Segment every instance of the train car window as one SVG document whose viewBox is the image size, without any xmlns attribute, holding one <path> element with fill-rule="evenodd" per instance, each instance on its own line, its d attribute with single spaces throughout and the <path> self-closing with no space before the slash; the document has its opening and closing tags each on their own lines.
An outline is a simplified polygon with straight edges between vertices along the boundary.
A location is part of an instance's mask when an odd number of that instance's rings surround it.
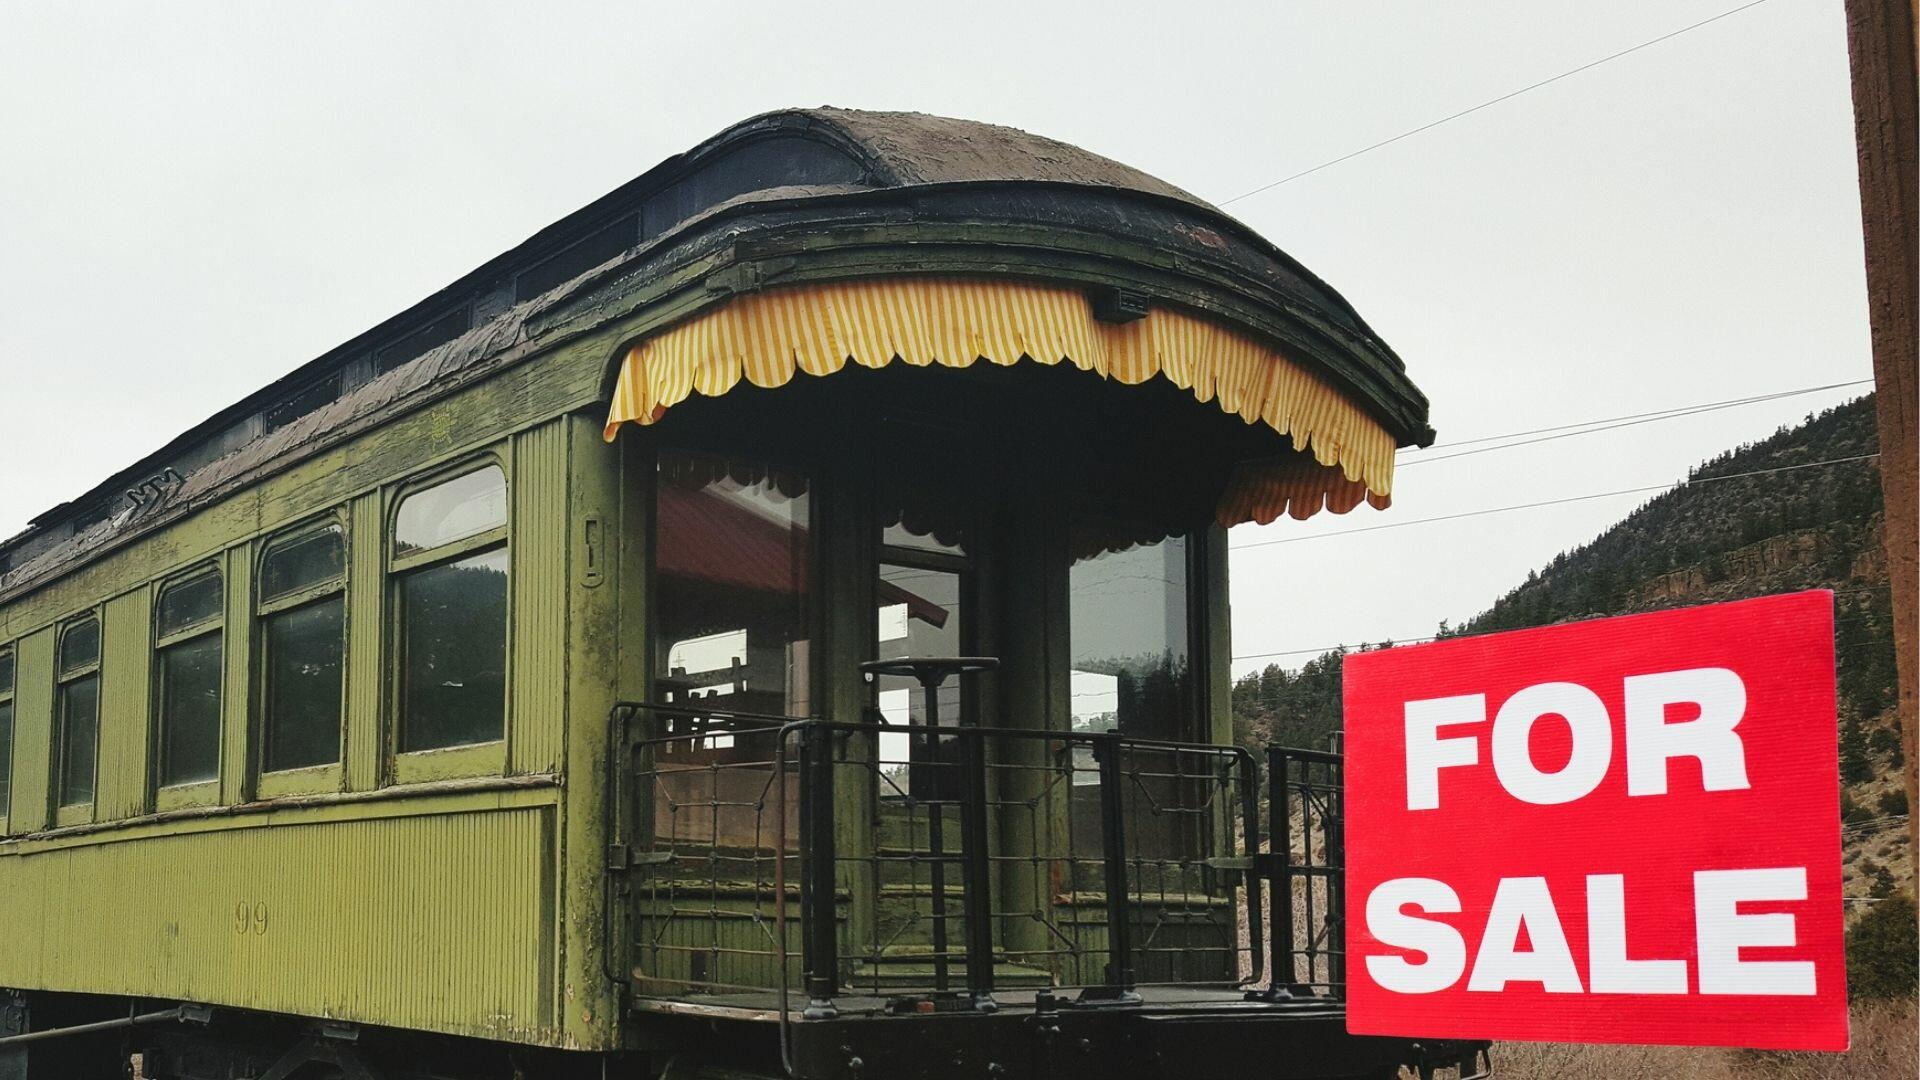
<svg viewBox="0 0 1920 1080">
<path fill-rule="evenodd" d="M 91 804 L 94 796 L 99 695 L 99 621 L 91 614 L 65 626 L 60 639 L 56 702 L 56 720 L 59 732 L 55 770 L 55 796 L 61 808 Z"/>
<path fill-rule="evenodd" d="M 344 540 L 341 528 L 334 524 L 270 546 L 263 559 L 262 576 L 262 598 L 269 603 L 315 586 L 338 582 L 344 572 Z"/>
<path fill-rule="evenodd" d="M 262 559 L 259 616 L 261 651 L 261 770 L 275 772 L 336 764 L 341 760 L 345 627 L 345 571 L 344 532 L 337 523 L 270 543 Z"/>
<path fill-rule="evenodd" d="M 401 505 L 395 524 L 395 550 L 398 555 L 417 553 L 503 527 L 506 522 L 506 485 L 504 473 L 498 466 L 489 466 L 411 494 Z"/>
<path fill-rule="evenodd" d="M 1115 522 L 1074 523 L 1075 552 L 1068 576 L 1071 725 L 1075 731 L 1115 731 L 1138 740 L 1198 741 L 1190 646 L 1193 609 L 1188 539 L 1177 536 L 1144 540 L 1140 531 Z M 1137 748 L 1128 752 L 1127 767 L 1134 779 L 1122 799 L 1144 799 L 1159 807 L 1179 807 L 1190 794 L 1176 777 L 1192 762 L 1171 751 Z M 1188 829 L 1193 816 L 1158 812 L 1142 815 L 1128 839 L 1143 856 L 1174 859 L 1191 854 L 1199 840 Z M 1098 773 L 1089 747 L 1076 747 L 1073 779 L 1076 828 L 1098 819 Z"/>
<path fill-rule="evenodd" d="M 219 770 L 223 638 L 222 627 L 222 580 L 218 572 L 208 571 L 163 587 L 157 605 L 157 690 L 159 717 L 158 779 L 161 787 L 173 787 L 215 780 Z"/>
<path fill-rule="evenodd" d="M 13 747 L 14 691 L 15 660 L 12 648 L 0 649 L 0 823 L 4 823 L 10 815 L 12 752 Z"/>
<path fill-rule="evenodd" d="M 1180 740 L 1193 738 L 1188 545 L 1184 537 L 1169 538 L 1086 554 L 1074 560 L 1069 573 L 1069 626 L 1074 729 L 1090 731 L 1117 730 L 1143 739 Z"/>
<path fill-rule="evenodd" d="M 810 500 L 806 476 L 780 467 L 668 452 L 660 457 L 656 490 L 653 583 L 654 694 L 663 703 L 682 705 L 709 700 L 715 708 L 775 715 L 806 715 L 810 710 Z M 668 752 L 746 755 L 756 751 L 722 733 L 694 744 L 672 744 Z"/>
<path fill-rule="evenodd" d="M 398 626 L 398 750 L 412 752 L 491 742 L 504 738 L 508 584 L 505 474 L 492 465 L 411 493 L 400 503 L 395 521 L 392 568 Z"/>
</svg>

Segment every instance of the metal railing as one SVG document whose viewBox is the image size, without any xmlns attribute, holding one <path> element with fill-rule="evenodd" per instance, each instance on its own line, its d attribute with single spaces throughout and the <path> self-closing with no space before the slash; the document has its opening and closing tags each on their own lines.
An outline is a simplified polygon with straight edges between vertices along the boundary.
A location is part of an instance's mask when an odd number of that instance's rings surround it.
<svg viewBox="0 0 1920 1080">
<path fill-rule="evenodd" d="M 1275 839 L 1272 852 L 1260 859 L 1270 898 L 1271 983 L 1265 997 L 1314 995 L 1345 999 L 1345 919 L 1343 759 L 1340 753 L 1276 747 L 1267 749 L 1269 835 Z"/>
<path fill-rule="evenodd" d="M 760 716 L 681 706 L 629 705 L 616 715 L 638 722 L 624 737 L 613 863 L 625 869 L 636 920 L 632 938 L 636 992 L 670 998 L 776 991 L 785 1015 L 789 991 L 803 991 L 818 1016 L 844 998 L 875 1009 L 993 1008 L 996 990 L 1122 1000 L 1149 986 L 1245 987 L 1261 979 L 1266 956 L 1256 919 L 1249 938 L 1241 912 L 1260 910 L 1263 879 L 1247 870 L 1259 843 L 1259 771 L 1253 755 L 1234 747 L 1135 739 L 1113 732 L 1058 732 L 976 727 L 904 728 L 875 717 L 856 723 Z"/>
</svg>

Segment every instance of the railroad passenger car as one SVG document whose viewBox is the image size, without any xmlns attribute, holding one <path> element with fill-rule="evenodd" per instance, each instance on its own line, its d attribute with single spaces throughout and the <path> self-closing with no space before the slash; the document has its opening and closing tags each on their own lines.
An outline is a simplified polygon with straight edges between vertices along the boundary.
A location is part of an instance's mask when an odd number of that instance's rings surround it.
<svg viewBox="0 0 1920 1080">
<path fill-rule="evenodd" d="M 1254 760 L 1229 737 L 1226 525 L 1388 504 L 1395 447 L 1430 442 L 1426 404 L 1395 355 L 1337 293 L 1242 224 L 1169 184 L 1074 147 L 1005 128 L 935 117 L 819 109 L 749 119 L 642 175 L 410 308 L 205 421 L 0 547 L 0 1077 L 118 1075 L 173 1078 L 618 1076 L 1009 1077 L 1381 1076 L 1473 1050 L 1345 1036 L 1339 999 L 1336 759 Z"/>
</svg>

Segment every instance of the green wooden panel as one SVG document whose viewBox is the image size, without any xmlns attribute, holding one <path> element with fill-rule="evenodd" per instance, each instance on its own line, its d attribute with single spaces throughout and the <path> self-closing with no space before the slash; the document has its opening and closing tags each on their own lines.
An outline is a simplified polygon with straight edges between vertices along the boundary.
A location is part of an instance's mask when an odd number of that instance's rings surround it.
<svg viewBox="0 0 1920 1080">
<path fill-rule="evenodd" d="M 99 724 L 99 764 L 95 811 L 95 821 L 122 819 L 140 815 L 148 810 L 149 748 L 151 744 L 151 674 L 150 593 L 142 590 L 121 595 L 105 605 L 102 621 L 101 702 Z"/>
<path fill-rule="evenodd" d="M 639 602 L 643 572 L 629 576 L 617 553 L 631 538 L 606 527 L 617 522 L 622 499 L 621 446 L 604 443 L 596 415 L 568 416 L 563 429 L 568 446 L 569 502 L 564 506 L 568 571 L 556 584 L 567 600 L 564 673 L 569 721 L 564 733 L 566 849 L 576 855 L 563 865 L 563 979 L 573 996 L 568 1015 L 569 1033 L 576 1041 L 614 1043 L 619 1037 L 618 988 L 607 973 L 622 970 L 627 922 L 624 898 L 607 907 L 607 873 L 598 854 L 607 851 L 606 819 L 608 760 L 607 713 L 621 695 L 615 657 L 625 649 L 619 628 L 627 601 Z M 596 526 L 589 551 L 588 524 Z"/>
<path fill-rule="evenodd" d="M 8 947 L 0 950 L 0 985 L 170 998 L 480 1036 L 559 1044 L 551 946 L 554 818 L 551 806 L 517 805 L 505 797 L 466 797 L 465 812 L 326 821 L 313 812 L 285 811 L 202 831 L 144 832 L 136 839 L 107 838 L 0 854 L 0 889 L 9 909 Z"/>
<path fill-rule="evenodd" d="M 568 574 L 568 538 L 573 531 L 568 509 L 568 441 L 564 424 L 555 421 L 519 434 L 512 440 L 511 531 L 511 699 L 509 709 L 509 771 L 545 773 L 559 768 L 566 709 Z"/>
<path fill-rule="evenodd" d="M 54 631 L 49 628 L 21 639 L 17 644 L 14 767 L 8 828 L 11 833 L 22 833 L 44 828 L 49 821 L 51 766 L 50 762 L 53 700 Z"/>
<path fill-rule="evenodd" d="M 347 568 L 345 731 L 345 754 L 347 790 L 366 791 L 381 785 L 385 740 L 383 721 L 386 674 L 384 495 L 378 490 L 354 498 L 349 506 Z"/>
<path fill-rule="evenodd" d="M 220 776 L 221 802 L 238 802 L 252 797 L 252 754 L 251 691 L 253 664 L 253 636 L 250 631 L 254 600 L 254 549 L 249 545 L 240 545 L 228 550 L 224 568 L 226 613 L 223 649 L 224 677 L 222 692 L 222 742 Z"/>
</svg>

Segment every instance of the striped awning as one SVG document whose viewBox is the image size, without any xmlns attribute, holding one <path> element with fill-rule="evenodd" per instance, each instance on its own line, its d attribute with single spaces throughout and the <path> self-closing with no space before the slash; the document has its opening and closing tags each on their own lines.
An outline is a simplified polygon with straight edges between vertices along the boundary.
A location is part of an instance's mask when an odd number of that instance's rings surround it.
<svg viewBox="0 0 1920 1080">
<path fill-rule="evenodd" d="M 762 389 L 783 386 L 798 373 L 826 377 L 852 364 L 875 369 L 894 364 L 966 368 L 981 360 L 1005 367 L 1025 360 L 1050 366 L 1063 363 L 1131 386 L 1160 376 L 1227 413 L 1290 437 L 1296 451 L 1238 469 L 1220 503 L 1218 517 L 1223 524 L 1308 517 L 1324 508 L 1342 514 L 1364 501 L 1383 509 L 1390 501 L 1396 440 L 1386 429 L 1320 376 L 1243 333 L 1182 311 L 1158 307 L 1128 323 L 1097 320 L 1084 290 L 1021 281 L 904 277 L 790 286 L 747 294 L 654 334 L 632 347 L 623 361 L 604 434 L 611 441 L 623 423 L 651 424 L 692 393 L 719 397 L 744 381 Z"/>
</svg>

